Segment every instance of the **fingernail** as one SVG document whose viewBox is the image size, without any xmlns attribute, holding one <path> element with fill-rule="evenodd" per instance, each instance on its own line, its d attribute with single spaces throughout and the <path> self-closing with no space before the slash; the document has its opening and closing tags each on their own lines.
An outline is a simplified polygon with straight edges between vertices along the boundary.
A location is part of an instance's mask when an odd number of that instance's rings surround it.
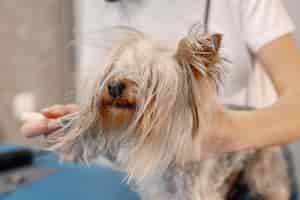
<svg viewBox="0 0 300 200">
<path fill-rule="evenodd" d="M 40 111 L 44 113 L 49 111 L 49 109 L 47 108 L 45 108 Z"/>
<path fill-rule="evenodd" d="M 35 120 L 36 121 L 40 120 L 40 121 L 45 119 L 45 118 L 42 114 L 33 112 L 25 112 L 21 114 L 20 120 L 23 122 L 28 121 L 32 120 L 31 121 Z"/>
<path fill-rule="evenodd" d="M 52 129 L 50 130 L 54 129 L 57 129 L 62 127 L 60 123 L 56 120 L 50 120 L 48 123 L 48 129 Z"/>
</svg>

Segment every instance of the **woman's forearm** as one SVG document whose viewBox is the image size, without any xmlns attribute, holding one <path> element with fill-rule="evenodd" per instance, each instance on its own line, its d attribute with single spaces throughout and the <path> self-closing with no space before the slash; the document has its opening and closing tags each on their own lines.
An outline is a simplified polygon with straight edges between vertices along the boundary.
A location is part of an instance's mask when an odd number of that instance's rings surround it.
<svg viewBox="0 0 300 200">
<path fill-rule="evenodd" d="M 257 147 L 257 148 L 269 146 L 274 145 L 279 145 L 284 144 L 291 143 L 300 138 L 300 92 L 290 91 L 291 92 L 286 92 L 286 94 L 280 97 L 278 101 L 272 106 L 254 111 L 229 111 L 228 113 L 232 121 L 231 126 L 233 133 L 237 138 L 234 138 L 239 144 L 237 148 L 241 148 L 241 149 Z"/>
</svg>

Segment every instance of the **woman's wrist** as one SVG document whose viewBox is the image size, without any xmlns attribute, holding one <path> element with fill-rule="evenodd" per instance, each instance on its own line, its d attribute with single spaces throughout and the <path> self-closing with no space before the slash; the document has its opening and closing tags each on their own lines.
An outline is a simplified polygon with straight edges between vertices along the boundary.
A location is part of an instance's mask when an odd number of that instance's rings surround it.
<svg viewBox="0 0 300 200">
<path fill-rule="evenodd" d="M 220 134 L 220 139 L 227 143 L 226 145 L 222 146 L 219 147 L 220 151 L 228 152 L 232 152 L 244 150 L 248 148 L 249 148 L 249 143 L 244 141 L 246 138 L 242 131 L 242 126 L 243 122 L 241 116 L 240 117 L 242 111 L 235 111 L 225 108 L 220 112 L 217 127 L 216 134 Z"/>
<path fill-rule="evenodd" d="M 217 152 L 223 153 L 226 152 L 231 152 L 242 151 L 250 149 L 258 148 L 264 146 L 265 146 L 265 142 L 263 138 L 258 136 L 258 132 L 263 129 L 263 122 L 256 121 L 256 111 L 242 111 L 232 110 L 228 108 L 222 107 L 218 111 L 216 116 L 214 133 L 212 133 L 214 141 L 212 141 L 212 144 L 216 144 L 215 150 Z"/>
<path fill-rule="evenodd" d="M 246 150 L 250 148 L 256 148 L 258 144 L 257 145 L 257 141 L 254 141 L 251 137 L 251 132 L 252 128 L 249 127 L 249 124 L 247 125 L 246 115 L 250 112 L 253 112 L 251 111 L 238 111 L 226 109 L 225 111 L 224 118 L 224 125 L 220 127 L 225 130 L 223 131 L 224 137 L 227 137 L 230 142 L 230 146 L 228 150 L 233 151 L 239 151 Z"/>
<path fill-rule="evenodd" d="M 205 155 L 221 153 L 225 153 L 239 151 L 247 148 L 245 144 L 243 144 L 243 137 L 240 133 L 239 129 L 240 129 L 239 125 L 240 125 L 238 114 L 233 111 L 228 109 L 223 106 L 219 106 L 214 116 L 215 116 L 213 120 L 212 127 L 209 132 L 205 135 L 203 137 L 202 145 L 201 145 Z"/>
</svg>

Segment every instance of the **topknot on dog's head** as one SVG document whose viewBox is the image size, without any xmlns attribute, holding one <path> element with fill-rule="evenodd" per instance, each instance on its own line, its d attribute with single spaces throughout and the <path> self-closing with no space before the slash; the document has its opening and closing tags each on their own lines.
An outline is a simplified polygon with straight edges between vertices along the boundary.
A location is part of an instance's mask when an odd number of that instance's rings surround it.
<svg viewBox="0 0 300 200">
<path fill-rule="evenodd" d="M 220 48 L 222 38 L 222 34 L 211 34 L 213 35 L 206 34 L 202 34 L 204 35 L 199 35 L 189 36 L 182 39 L 179 41 L 176 57 L 177 55 L 178 61 L 182 64 L 187 64 L 193 67 L 197 68 L 202 65 L 206 66 L 204 67 L 209 67 L 219 61 L 217 59 L 218 51 Z"/>
<path fill-rule="evenodd" d="M 179 64 L 185 67 L 189 67 L 192 71 L 196 79 L 200 79 L 203 77 L 207 77 L 216 83 L 216 86 L 218 86 L 218 82 L 221 81 L 222 70 L 220 66 L 221 60 L 219 53 L 220 47 L 221 47 L 222 35 L 218 33 L 211 34 L 209 33 L 200 33 L 197 31 L 191 30 L 189 35 L 180 40 L 178 45 L 176 54 L 176 58 Z M 196 27 L 191 27 L 194 29 Z"/>
</svg>

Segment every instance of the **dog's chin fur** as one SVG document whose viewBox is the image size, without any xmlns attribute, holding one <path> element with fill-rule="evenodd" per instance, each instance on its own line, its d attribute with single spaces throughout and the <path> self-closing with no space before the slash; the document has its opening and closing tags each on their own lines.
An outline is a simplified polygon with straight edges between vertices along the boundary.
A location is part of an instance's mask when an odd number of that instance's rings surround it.
<svg viewBox="0 0 300 200">
<path fill-rule="evenodd" d="M 129 29 L 124 29 L 127 34 L 126 38 L 116 44 L 110 51 L 105 67 L 105 73 L 95 81 L 95 85 L 92 91 L 90 100 L 83 105 L 80 113 L 74 118 L 68 126 L 51 135 L 49 139 L 52 145 L 52 149 L 61 153 L 65 159 L 79 160 L 87 162 L 101 155 L 112 161 L 128 173 L 129 179 L 133 178 L 137 183 L 148 182 L 154 176 L 176 172 L 193 176 L 199 176 L 201 165 L 199 159 L 201 155 L 199 139 L 209 130 L 215 113 L 217 88 L 220 78 L 221 59 L 218 53 L 220 42 L 220 35 L 195 35 L 186 37 L 179 43 L 178 48 L 172 48 L 166 44 L 154 41 L 140 32 Z M 235 157 L 228 164 L 223 156 L 224 162 L 224 170 L 215 185 L 223 183 L 229 176 L 232 170 L 241 169 L 245 160 L 252 152 Z M 127 87 L 119 98 L 111 98 L 106 85 L 113 80 L 121 82 Z M 214 157 L 204 165 L 202 171 L 213 169 L 220 164 L 218 157 Z M 199 169 L 196 175 L 190 175 L 188 169 L 194 166 Z M 201 181 L 210 178 L 203 173 Z M 190 199 L 200 199 L 192 197 Z"/>
</svg>

